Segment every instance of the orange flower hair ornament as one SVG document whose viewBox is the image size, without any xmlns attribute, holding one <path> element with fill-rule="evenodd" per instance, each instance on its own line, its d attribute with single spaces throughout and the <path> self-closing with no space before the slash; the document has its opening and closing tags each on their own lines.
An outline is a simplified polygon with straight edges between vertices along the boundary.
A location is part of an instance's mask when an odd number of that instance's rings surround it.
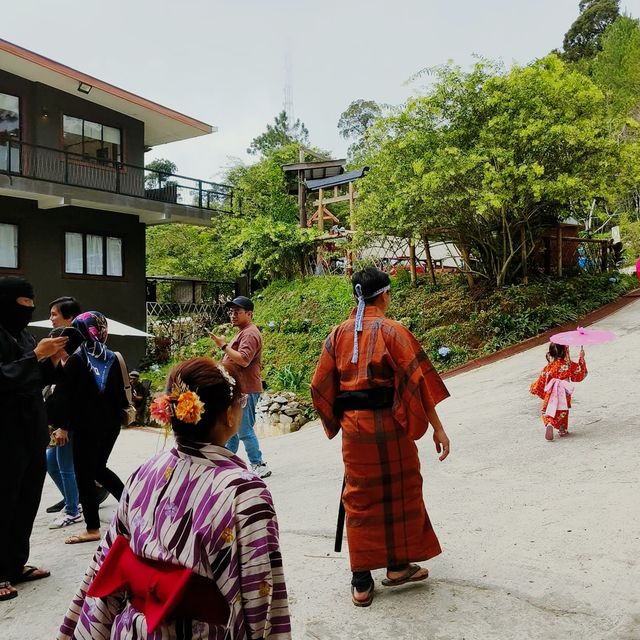
<svg viewBox="0 0 640 640">
<path fill-rule="evenodd" d="M 155 398 L 151 404 L 150 411 L 150 415 L 153 420 L 158 423 L 166 426 L 170 425 L 173 417 L 187 424 L 196 424 L 201 418 L 204 411 L 204 404 L 196 392 L 192 390 L 181 380 L 177 379 L 174 383 L 170 392 L 161 394 Z"/>
</svg>

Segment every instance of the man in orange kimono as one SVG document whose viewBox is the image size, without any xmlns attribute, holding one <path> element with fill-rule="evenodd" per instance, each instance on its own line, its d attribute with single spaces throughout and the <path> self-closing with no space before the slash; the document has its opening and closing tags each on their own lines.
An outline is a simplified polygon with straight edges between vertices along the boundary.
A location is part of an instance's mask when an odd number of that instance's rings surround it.
<svg viewBox="0 0 640 640">
<path fill-rule="evenodd" d="M 326 340 L 311 385 L 313 404 L 319 414 L 328 437 L 333 439 L 342 428 L 342 449 L 345 468 L 345 487 L 342 498 L 346 513 L 346 524 L 352 577 L 352 600 L 355 606 L 369 606 L 373 599 L 374 585 L 370 570 L 387 567 L 387 577 L 381 584 L 391 586 L 427 579 L 428 570 L 412 563 L 429 559 L 439 554 L 441 549 L 430 522 L 423 500 L 419 458 L 415 441 L 423 436 L 431 423 L 434 429 L 433 439 L 441 462 L 449 454 L 449 441 L 434 407 L 450 394 L 413 335 L 399 323 L 384 317 L 390 302 L 390 281 L 388 275 L 370 267 L 354 274 L 352 280 L 358 304 L 349 319 L 333 330 Z"/>
</svg>

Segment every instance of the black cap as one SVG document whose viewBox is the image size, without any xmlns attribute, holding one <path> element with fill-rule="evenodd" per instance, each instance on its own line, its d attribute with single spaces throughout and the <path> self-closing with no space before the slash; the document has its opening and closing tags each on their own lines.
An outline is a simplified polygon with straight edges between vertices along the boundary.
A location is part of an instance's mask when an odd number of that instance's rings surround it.
<svg viewBox="0 0 640 640">
<path fill-rule="evenodd" d="M 242 296 L 238 296 L 225 304 L 225 308 L 229 308 L 233 306 L 239 307 L 247 311 L 254 311 L 254 305 L 252 301 L 248 297 Z"/>
</svg>

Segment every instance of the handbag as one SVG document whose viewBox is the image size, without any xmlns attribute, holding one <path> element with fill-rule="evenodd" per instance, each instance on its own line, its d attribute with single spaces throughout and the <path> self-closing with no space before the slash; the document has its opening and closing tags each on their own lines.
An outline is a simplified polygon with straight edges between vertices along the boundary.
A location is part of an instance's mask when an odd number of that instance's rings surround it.
<svg viewBox="0 0 640 640">
<path fill-rule="evenodd" d="M 114 352 L 119 362 L 122 374 L 124 384 L 124 388 L 127 401 L 127 406 L 123 411 L 123 415 L 122 426 L 129 426 L 136 421 L 136 409 L 132 401 L 131 385 L 130 384 L 128 371 L 122 354 L 118 352 Z"/>
</svg>

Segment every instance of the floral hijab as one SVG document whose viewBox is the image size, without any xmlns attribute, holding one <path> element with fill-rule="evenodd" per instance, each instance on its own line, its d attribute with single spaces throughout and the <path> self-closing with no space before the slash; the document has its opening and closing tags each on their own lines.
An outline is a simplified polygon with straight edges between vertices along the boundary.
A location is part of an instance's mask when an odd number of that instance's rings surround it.
<svg viewBox="0 0 640 640">
<path fill-rule="evenodd" d="M 105 344 L 108 336 L 108 328 L 107 321 L 104 315 L 95 311 L 89 311 L 80 314 L 73 321 L 72 326 L 80 332 L 84 339 L 80 349 L 87 362 L 87 366 L 93 375 L 100 392 L 104 391 L 109 371 L 116 358 L 115 353 L 108 349 Z"/>
</svg>

